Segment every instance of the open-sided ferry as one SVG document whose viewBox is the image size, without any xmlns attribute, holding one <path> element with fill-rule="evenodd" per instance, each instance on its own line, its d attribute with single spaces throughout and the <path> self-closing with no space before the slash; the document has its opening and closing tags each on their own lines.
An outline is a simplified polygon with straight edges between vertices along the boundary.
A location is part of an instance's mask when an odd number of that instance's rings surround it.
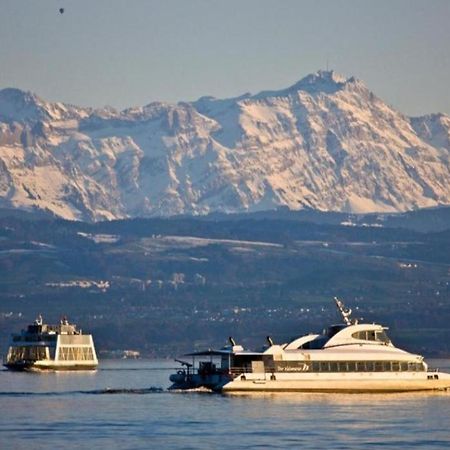
<svg viewBox="0 0 450 450">
<path fill-rule="evenodd" d="M 39 316 L 34 323 L 30 325 L 19 334 L 13 334 L 5 361 L 4 366 L 12 370 L 36 371 L 45 370 L 91 370 L 96 369 L 98 362 L 94 346 L 92 335 L 83 333 L 64 318 L 56 325 L 43 324 L 42 316 Z"/>
<path fill-rule="evenodd" d="M 178 371 L 170 376 L 171 388 L 184 390 L 202 388 L 223 392 L 246 391 L 367 392 L 394 392 L 450 389 L 450 374 L 429 369 L 422 356 L 410 353 L 395 347 L 386 334 L 386 328 L 378 324 L 359 323 L 351 318 L 351 310 L 346 308 L 342 302 L 335 297 L 336 305 L 342 316 L 344 323 L 330 326 L 321 334 L 310 334 L 299 337 L 288 343 L 276 346 L 268 336 L 268 345 L 263 351 L 257 352 L 247 351 L 230 337 L 230 345 L 218 350 L 210 350 L 188 354 L 192 359 L 192 363 L 178 360 L 183 365 Z"/>
</svg>

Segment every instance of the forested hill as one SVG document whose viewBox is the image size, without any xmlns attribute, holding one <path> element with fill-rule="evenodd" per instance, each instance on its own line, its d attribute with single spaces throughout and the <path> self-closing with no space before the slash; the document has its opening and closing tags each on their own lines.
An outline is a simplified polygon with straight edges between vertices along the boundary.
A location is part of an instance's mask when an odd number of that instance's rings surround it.
<svg viewBox="0 0 450 450">
<path fill-rule="evenodd" d="M 450 263 L 450 229 L 442 230 L 443 219 L 437 210 L 429 210 L 439 231 L 427 232 L 390 227 L 390 223 L 413 223 L 406 217 L 377 217 L 374 223 L 359 216 L 329 217 L 320 223 L 285 212 L 279 215 L 212 216 L 200 218 L 140 219 L 93 223 L 76 222 L 28 216 L 0 217 L 0 346 L 5 350 L 8 334 L 23 327 L 40 312 L 47 320 L 54 321 L 64 314 L 94 333 L 100 350 L 109 354 L 112 350 L 135 349 L 152 356 L 175 355 L 194 347 L 221 345 L 230 334 L 245 345 L 260 346 L 269 333 L 279 342 L 302 332 L 319 331 L 330 322 L 338 321 L 332 301 L 334 295 L 340 296 L 361 316 L 370 322 L 379 320 L 388 326 L 397 343 L 427 354 L 450 354 L 448 321 L 450 317 L 449 271 Z"/>
</svg>

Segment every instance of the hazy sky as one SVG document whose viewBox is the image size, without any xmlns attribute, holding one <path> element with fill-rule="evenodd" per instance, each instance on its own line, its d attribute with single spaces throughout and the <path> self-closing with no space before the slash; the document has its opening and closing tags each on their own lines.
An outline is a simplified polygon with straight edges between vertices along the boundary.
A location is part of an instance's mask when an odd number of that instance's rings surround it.
<svg viewBox="0 0 450 450">
<path fill-rule="evenodd" d="M 328 0 L 219 0 L 0 0 L 0 88 L 15 87 L 33 91 L 45 99 L 87 106 L 111 105 L 119 108 L 145 104 L 156 100 L 167 101 L 194 100 L 203 95 L 228 97 L 250 92 L 287 87 L 309 73 L 325 67 L 329 59 L 329 67 L 347 76 L 354 75 L 363 80 L 380 97 L 406 114 L 415 115 L 438 111 L 450 113 L 450 0 Z M 57 12 L 60 7 L 66 8 L 64 14 Z"/>
</svg>

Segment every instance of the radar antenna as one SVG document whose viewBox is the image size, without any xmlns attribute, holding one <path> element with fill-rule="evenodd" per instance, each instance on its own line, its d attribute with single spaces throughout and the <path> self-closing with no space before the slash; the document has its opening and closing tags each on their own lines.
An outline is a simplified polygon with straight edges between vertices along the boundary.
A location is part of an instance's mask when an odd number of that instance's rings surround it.
<svg viewBox="0 0 450 450">
<path fill-rule="evenodd" d="M 346 308 L 343 302 L 336 297 L 334 297 L 335 302 L 337 307 L 341 314 L 346 325 L 349 326 L 353 324 L 357 324 L 358 323 L 357 319 L 355 319 L 351 320 L 350 318 L 352 311 L 350 308 Z"/>
</svg>

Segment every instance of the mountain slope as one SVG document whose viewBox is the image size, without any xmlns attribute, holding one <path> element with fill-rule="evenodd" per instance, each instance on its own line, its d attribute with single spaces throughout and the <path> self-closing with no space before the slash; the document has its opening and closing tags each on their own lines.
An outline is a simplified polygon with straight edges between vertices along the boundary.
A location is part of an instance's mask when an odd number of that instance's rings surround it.
<svg viewBox="0 0 450 450">
<path fill-rule="evenodd" d="M 96 110 L 46 102 L 32 94 L 13 89 L 0 90 L 0 207 L 40 208 L 69 219 L 99 220 L 126 217 L 208 213 L 213 211 L 234 212 L 268 210 L 284 204 L 292 209 L 308 208 L 352 212 L 392 212 L 450 204 L 450 118 L 441 114 L 410 119 L 387 105 L 353 77 L 347 79 L 332 72 L 319 72 L 306 77 L 287 89 L 243 96 L 226 100 L 204 97 L 195 102 L 173 104 L 153 103 L 141 108 L 131 108 L 120 112 L 110 108 Z"/>
</svg>

